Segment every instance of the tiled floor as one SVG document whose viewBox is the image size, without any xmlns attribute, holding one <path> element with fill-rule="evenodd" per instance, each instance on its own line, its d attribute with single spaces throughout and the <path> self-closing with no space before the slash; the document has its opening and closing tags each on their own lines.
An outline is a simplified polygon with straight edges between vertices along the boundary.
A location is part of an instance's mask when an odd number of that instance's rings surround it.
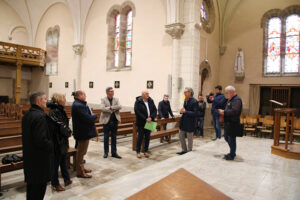
<svg viewBox="0 0 300 200">
<path fill-rule="evenodd" d="M 51 190 L 50 186 L 48 186 L 45 199 L 116 199 L 123 199 L 135 193 L 166 176 L 173 172 L 179 168 L 184 168 L 212 186 L 234 199 L 257 200 L 267 199 L 274 200 L 289 199 L 300 200 L 300 161 L 292 160 L 279 157 L 270 153 L 273 140 L 250 137 L 237 138 L 237 159 L 234 161 L 226 161 L 222 159 L 223 154 L 228 152 L 228 146 L 224 139 L 212 142 L 209 137 L 202 139 L 195 139 L 193 152 L 188 153 L 182 156 L 177 156 L 176 152 L 181 150 L 177 139 L 171 144 L 160 144 L 158 140 L 152 140 L 150 144 L 152 155 L 150 159 L 143 158 L 140 160 L 135 157 L 135 153 L 131 149 L 131 137 L 122 137 L 118 139 L 118 152 L 123 157 L 122 161 L 110 158 L 106 159 L 102 158 L 103 152 L 103 143 L 91 141 L 88 154 L 86 158 L 87 162 L 87 167 L 93 169 L 93 179 L 77 179 L 74 172 L 70 173 L 74 182 L 66 191 L 58 193 Z M 23 171 L 20 170 L 2 175 L 3 194 L 5 199 L 25 199 L 25 185 L 23 182 Z"/>
</svg>

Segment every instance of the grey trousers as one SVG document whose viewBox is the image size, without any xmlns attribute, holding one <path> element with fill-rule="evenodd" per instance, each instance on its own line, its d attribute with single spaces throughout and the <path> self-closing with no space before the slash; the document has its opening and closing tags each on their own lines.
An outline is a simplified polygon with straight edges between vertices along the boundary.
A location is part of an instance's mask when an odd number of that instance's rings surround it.
<svg viewBox="0 0 300 200">
<path fill-rule="evenodd" d="M 186 152 L 191 151 L 192 151 L 193 143 L 193 132 L 188 132 L 181 130 L 179 132 L 180 143 L 181 142 L 182 151 Z M 185 141 L 186 136 L 188 139 L 188 147 L 187 149 L 186 143 L 186 139 Z"/>
</svg>

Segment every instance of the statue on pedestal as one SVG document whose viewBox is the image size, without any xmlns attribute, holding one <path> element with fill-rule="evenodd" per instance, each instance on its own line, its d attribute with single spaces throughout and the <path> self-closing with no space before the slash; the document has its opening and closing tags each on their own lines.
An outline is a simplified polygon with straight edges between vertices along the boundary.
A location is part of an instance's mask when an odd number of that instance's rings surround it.
<svg viewBox="0 0 300 200">
<path fill-rule="evenodd" d="M 238 48 L 238 51 L 236 56 L 235 65 L 235 69 L 234 67 L 235 72 L 235 76 L 236 80 L 241 81 L 243 80 L 245 76 L 244 65 L 244 56 L 243 52 L 241 48 Z"/>
</svg>

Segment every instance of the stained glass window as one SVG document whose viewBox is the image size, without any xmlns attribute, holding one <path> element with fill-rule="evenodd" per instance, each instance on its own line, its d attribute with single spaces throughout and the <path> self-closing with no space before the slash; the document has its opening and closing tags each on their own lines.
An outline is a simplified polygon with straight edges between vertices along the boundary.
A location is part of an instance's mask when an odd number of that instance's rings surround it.
<svg viewBox="0 0 300 200">
<path fill-rule="evenodd" d="M 290 15 L 286 20 L 286 30 L 285 59 L 284 72 L 287 73 L 295 73 L 299 72 L 299 41 L 300 21 L 300 17 L 297 15 Z"/>
<path fill-rule="evenodd" d="M 201 19 L 203 22 L 207 20 L 207 12 L 206 11 L 204 2 L 202 2 L 201 7 L 200 13 L 201 15 Z"/>
<path fill-rule="evenodd" d="M 119 63 L 119 48 L 120 42 L 119 44 L 120 40 L 120 14 L 116 15 L 116 20 L 115 31 L 114 48 L 114 66 L 117 67 L 118 67 Z"/>
<path fill-rule="evenodd" d="M 277 17 L 273 18 L 271 18 L 268 23 L 268 33 L 267 38 L 268 36 L 267 47 L 267 53 L 266 68 L 266 72 L 269 73 L 280 73 L 281 66 L 280 47 L 281 37 L 280 39 L 281 33 L 281 20 Z"/>
<path fill-rule="evenodd" d="M 132 11 L 129 11 L 127 15 L 127 27 L 126 31 L 127 29 L 126 36 L 126 61 L 125 66 L 131 66 L 132 49 Z"/>
</svg>

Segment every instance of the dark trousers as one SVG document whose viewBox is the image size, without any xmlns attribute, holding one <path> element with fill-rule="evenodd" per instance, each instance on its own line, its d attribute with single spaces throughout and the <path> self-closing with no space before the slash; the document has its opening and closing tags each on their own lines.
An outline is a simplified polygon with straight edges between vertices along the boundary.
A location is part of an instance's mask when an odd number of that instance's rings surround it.
<svg viewBox="0 0 300 200">
<path fill-rule="evenodd" d="M 167 124 L 164 124 L 163 126 L 164 130 L 167 130 Z M 170 136 L 165 136 L 166 141 L 169 137 Z"/>
<path fill-rule="evenodd" d="M 225 131 L 224 136 L 225 140 L 228 144 L 230 148 L 230 155 L 233 159 L 236 155 L 236 136 L 229 136 Z"/>
<path fill-rule="evenodd" d="M 44 198 L 44 197 L 46 190 L 47 183 L 35 184 L 33 184 L 27 183 L 27 187 L 26 198 L 28 200 L 43 200 Z"/>
<path fill-rule="evenodd" d="M 204 117 L 197 117 L 195 121 L 195 127 L 196 127 L 194 132 L 194 136 L 198 136 L 198 130 L 200 130 L 200 136 L 204 136 L 204 130 L 203 132 L 204 122 Z M 200 121 L 200 125 L 199 127 L 199 123 Z"/>
<path fill-rule="evenodd" d="M 58 186 L 59 184 L 58 176 L 58 172 L 59 166 L 60 166 L 62 177 L 63 177 L 65 182 L 70 180 L 70 176 L 68 170 L 66 158 L 66 154 L 62 155 L 59 155 L 55 156 L 54 162 L 54 166 L 52 175 L 51 182 L 52 186 Z"/>
<path fill-rule="evenodd" d="M 104 150 L 105 154 L 108 154 L 109 150 L 109 136 L 111 133 L 111 152 L 112 154 L 116 154 L 117 153 L 116 140 L 118 125 L 118 121 L 111 121 L 106 124 L 103 125 L 104 139 Z"/>
<path fill-rule="evenodd" d="M 137 153 L 140 153 L 141 149 L 142 141 L 143 143 L 143 139 L 145 136 L 145 139 L 144 152 L 148 152 L 149 145 L 150 141 L 150 137 L 151 131 L 146 129 L 143 128 L 145 127 L 138 127 L 138 136 L 136 150 Z"/>
<path fill-rule="evenodd" d="M 212 114 L 213 119 L 213 123 L 216 133 L 216 138 L 219 138 L 220 140 L 221 136 L 221 125 L 219 121 L 219 116 L 220 118 L 219 114 L 215 113 Z"/>
</svg>

